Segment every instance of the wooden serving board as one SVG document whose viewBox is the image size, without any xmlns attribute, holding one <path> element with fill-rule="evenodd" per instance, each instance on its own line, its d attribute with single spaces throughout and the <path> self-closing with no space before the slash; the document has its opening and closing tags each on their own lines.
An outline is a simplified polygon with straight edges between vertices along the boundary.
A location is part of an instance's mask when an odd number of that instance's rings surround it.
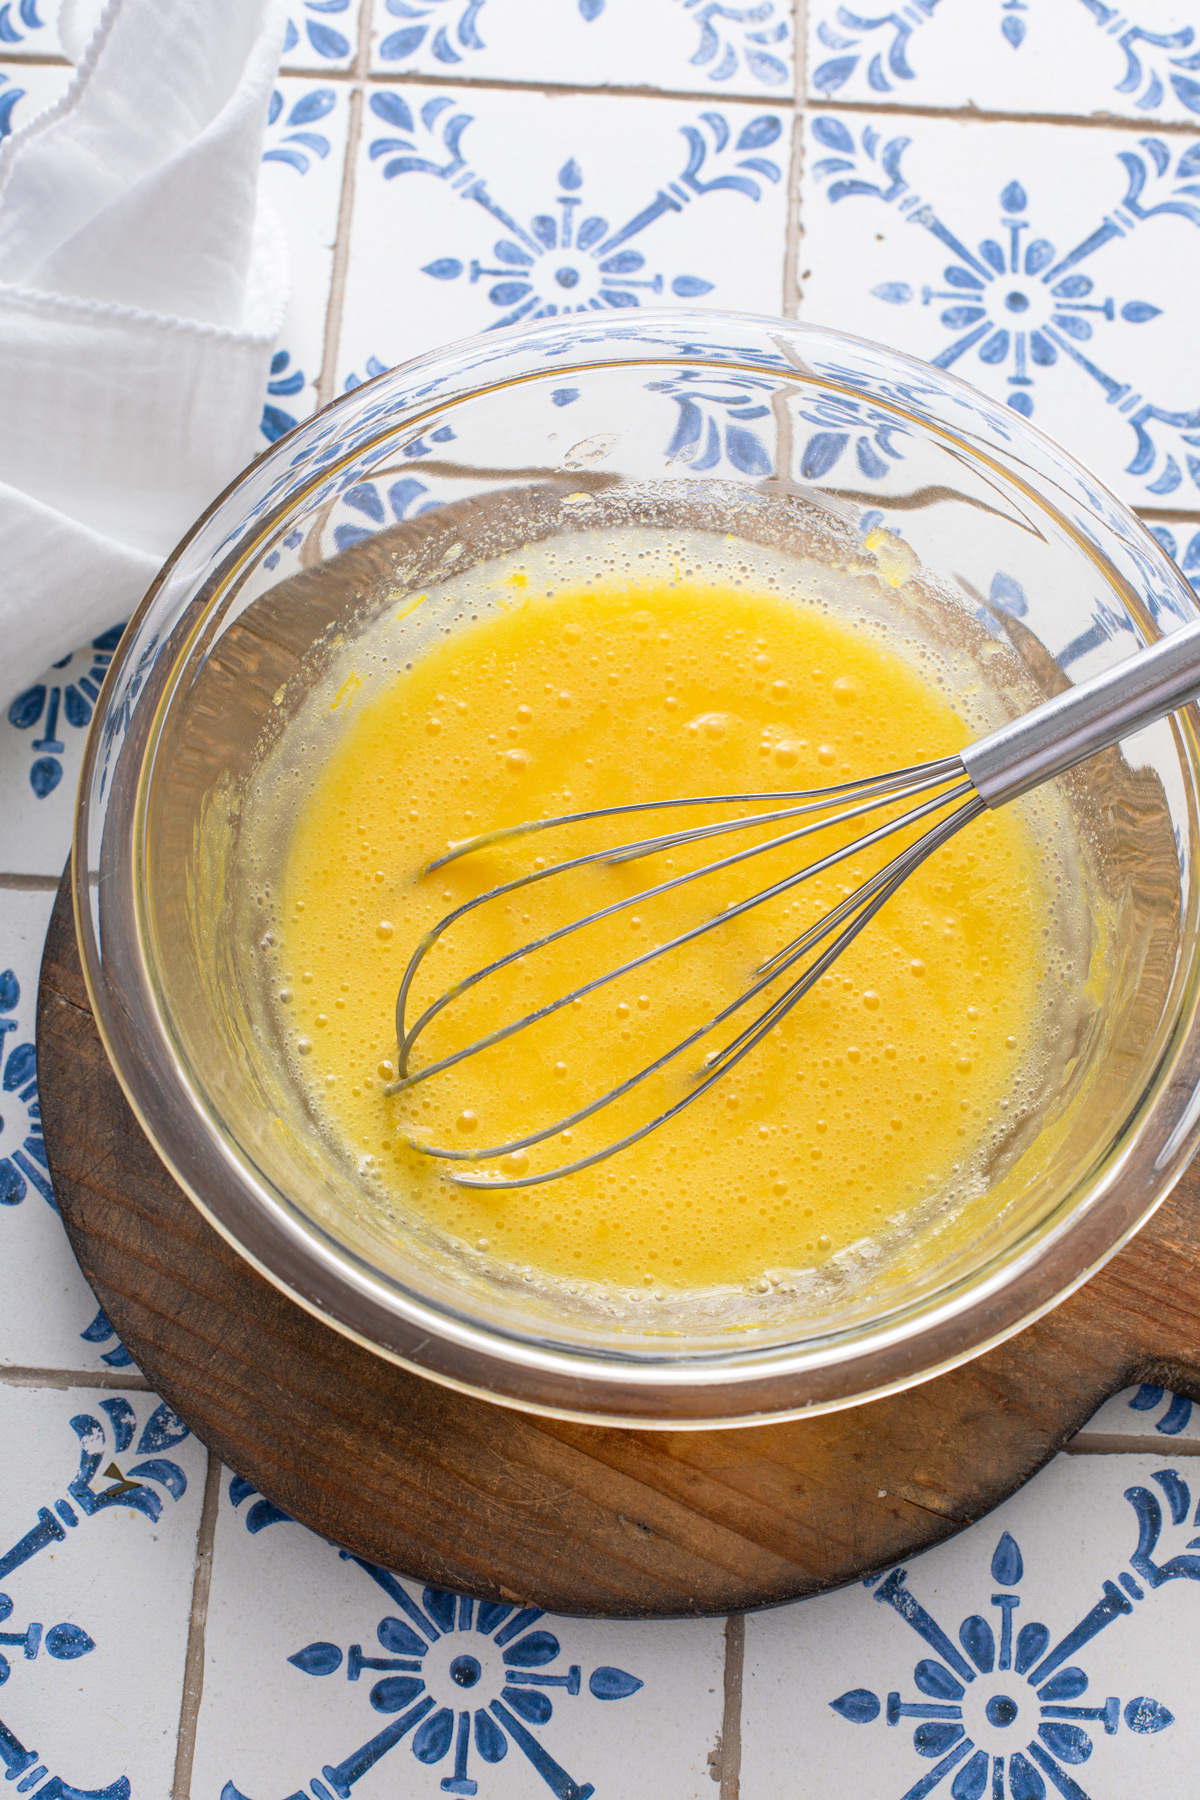
<svg viewBox="0 0 1200 1800">
<path fill-rule="evenodd" d="M 1006 1498 L 1071 1438 L 1105 1398 L 1133 1381 L 1150 1381 L 1200 1399 L 1200 1161 L 1127 1248 L 1077 1294 L 1006 1344 L 951 1373 L 891 1398 L 805 1421 L 710 1432 L 625 1431 L 536 1418 L 446 1390 L 376 1357 L 321 1323 L 252 1271 L 204 1220 L 165 1170 L 134 1118 L 105 1056 L 86 997 L 65 877 L 55 907 L 42 966 L 37 1039 L 43 1124 L 55 1188 L 71 1242 L 106 1314 L 147 1378 L 219 1457 L 293 1517 L 365 1558 L 437 1585 L 562 1612 L 632 1617 L 714 1614 L 779 1603 L 857 1579 L 946 1539 Z"/>
</svg>

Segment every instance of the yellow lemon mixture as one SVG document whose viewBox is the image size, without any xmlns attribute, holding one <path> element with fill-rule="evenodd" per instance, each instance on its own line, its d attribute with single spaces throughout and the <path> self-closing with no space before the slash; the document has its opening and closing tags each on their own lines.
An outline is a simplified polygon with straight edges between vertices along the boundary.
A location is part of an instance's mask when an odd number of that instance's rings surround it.
<svg viewBox="0 0 1200 1800">
<path fill-rule="evenodd" d="M 282 1016 L 320 1120 L 396 1207 L 508 1267 L 609 1290 L 745 1286 L 908 1231 L 964 1186 L 1000 1136 L 1038 1035 L 1045 910 L 1037 841 L 1019 806 L 982 817 L 931 857 L 759 1046 L 691 1106 L 614 1157 L 544 1186 L 474 1191 L 453 1184 L 454 1171 L 516 1179 L 577 1160 L 694 1093 L 708 1051 L 724 1046 L 783 991 L 787 977 L 591 1119 L 569 1120 L 734 1002 L 756 972 L 916 833 L 861 851 L 558 1009 L 535 1025 L 396 1095 L 395 994 L 421 934 L 468 899 L 564 857 L 754 810 L 745 804 L 608 819 L 510 840 L 422 874 L 449 845 L 521 821 L 681 795 L 780 793 L 815 788 L 950 753 L 971 737 L 931 659 L 897 651 L 877 628 L 768 591 L 681 574 L 676 580 L 600 579 L 550 592 L 512 576 L 500 603 L 443 639 L 371 698 L 340 694 L 347 723 L 294 828 L 280 904 Z M 414 983 L 407 1022 L 459 979 L 597 907 L 610 916 L 540 952 L 527 951 L 440 1012 L 412 1050 L 412 1072 L 729 909 L 892 815 L 885 812 L 741 860 L 656 896 L 647 890 L 796 828 L 796 819 L 540 880 L 461 916 L 430 951 Z M 563 1127 L 529 1148 L 488 1156 L 546 1126 Z M 436 1160 L 412 1143 L 452 1150 L 460 1161 Z"/>
</svg>

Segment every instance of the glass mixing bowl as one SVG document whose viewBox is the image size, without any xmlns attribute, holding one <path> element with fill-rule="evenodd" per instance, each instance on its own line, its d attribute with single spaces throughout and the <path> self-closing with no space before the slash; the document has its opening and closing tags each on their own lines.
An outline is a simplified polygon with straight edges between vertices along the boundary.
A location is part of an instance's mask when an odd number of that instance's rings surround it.
<svg viewBox="0 0 1200 1800">
<path fill-rule="evenodd" d="M 317 1127 L 266 1006 L 255 952 L 287 840 L 288 803 L 263 827 L 261 770 L 283 745 L 299 793 L 338 731 L 337 713 L 312 701 L 385 614 L 395 643 L 412 656 L 454 621 L 438 601 L 469 569 L 527 546 L 607 532 L 730 534 L 776 557 L 800 554 L 905 628 L 916 621 L 978 698 L 980 719 L 1002 720 L 1196 616 L 1193 593 L 1146 529 L 1081 467 L 1018 416 L 945 372 L 837 332 L 790 322 L 678 310 L 620 319 L 558 318 L 435 351 L 348 393 L 268 450 L 213 506 L 172 556 L 126 632 L 106 682 L 83 773 L 73 868 L 79 941 L 96 1019 L 127 1096 L 164 1161 L 207 1219 L 266 1277 L 341 1332 L 428 1377 L 517 1407 L 616 1425 L 707 1427 L 818 1412 L 914 1383 L 973 1355 L 1040 1315 L 1095 1271 L 1160 1203 L 1190 1158 L 1200 1130 L 1196 909 L 1198 747 L 1192 710 L 1159 724 L 1056 784 L 1077 836 L 1078 915 L 1092 934 L 1093 1000 L 997 1180 L 1005 1201 L 865 1287 L 851 1283 L 813 1310 L 777 1291 L 728 1314 L 626 1315 L 619 1328 L 468 1257 L 418 1224 L 384 1227 L 363 1180 Z M 867 539 L 891 544 L 896 582 L 871 579 Z"/>
</svg>

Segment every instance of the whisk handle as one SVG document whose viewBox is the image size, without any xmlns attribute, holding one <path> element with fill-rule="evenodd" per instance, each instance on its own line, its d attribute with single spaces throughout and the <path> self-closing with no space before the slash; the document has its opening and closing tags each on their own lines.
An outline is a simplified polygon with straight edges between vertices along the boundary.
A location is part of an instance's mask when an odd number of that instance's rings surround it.
<svg viewBox="0 0 1200 1800">
<path fill-rule="evenodd" d="M 1099 675 L 1070 688 L 961 751 L 961 759 L 982 800 L 990 807 L 997 808 L 1200 696 L 1200 621 L 1182 627 Z"/>
</svg>

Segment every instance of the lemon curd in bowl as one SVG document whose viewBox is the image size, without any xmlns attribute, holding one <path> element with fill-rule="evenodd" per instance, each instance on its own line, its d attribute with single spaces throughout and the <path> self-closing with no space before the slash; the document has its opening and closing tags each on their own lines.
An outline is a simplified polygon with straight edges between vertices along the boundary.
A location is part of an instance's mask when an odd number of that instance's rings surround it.
<svg viewBox="0 0 1200 1800">
<path fill-rule="evenodd" d="M 602 819 L 482 849 L 427 874 L 423 866 L 457 841 L 530 819 L 684 795 L 806 790 L 953 753 L 982 726 L 981 695 L 955 692 L 954 660 L 844 594 L 839 608 L 821 571 L 723 536 L 623 534 L 584 536 L 567 552 L 509 557 L 465 575 L 440 601 L 455 623 L 391 676 L 388 646 L 410 615 L 383 620 L 321 704 L 341 726 L 297 805 L 267 948 L 279 1031 L 319 1128 L 403 1235 L 414 1216 L 452 1252 L 599 1311 L 670 1329 L 701 1302 L 746 1325 L 762 1296 L 817 1303 L 934 1255 L 979 1207 L 1004 1208 L 1005 1178 L 1087 992 L 1097 940 L 1073 941 L 1052 802 L 1029 800 L 976 821 L 926 862 L 761 1046 L 694 1104 L 614 1157 L 545 1185 L 492 1190 L 455 1185 L 453 1169 L 415 1146 L 501 1146 L 588 1106 L 728 1006 L 761 965 L 877 869 L 896 843 L 878 845 L 599 988 L 429 1081 L 397 1094 L 396 992 L 406 962 L 424 933 L 448 912 L 521 872 L 640 834 L 637 821 Z M 767 888 L 888 816 L 887 808 L 645 899 L 645 889 L 729 853 L 720 839 L 621 865 L 588 865 L 467 913 L 435 945 L 413 989 L 408 1019 L 453 982 L 565 922 L 604 908 L 609 917 L 504 968 L 447 1008 L 418 1043 L 412 1067 L 430 1063 Z M 700 1077 L 704 1055 L 747 1021 L 747 1011 L 601 1112 L 540 1144 L 464 1166 L 518 1180 L 585 1156 L 674 1105 Z M 902 587 L 915 562 L 903 541 L 875 531 L 860 555 L 867 587 L 880 596 Z"/>
<path fill-rule="evenodd" d="M 885 846 L 847 859 L 493 1048 L 395 1094 L 394 996 L 413 945 L 454 904 L 537 862 L 642 835 L 636 816 L 499 843 L 421 875 L 446 844 L 541 815 L 663 794 L 794 792 L 953 750 L 1194 616 L 1194 595 L 1141 524 L 1026 422 L 943 371 L 811 325 L 669 311 L 632 318 L 549 320 L 436 352 L 346 395 L 266 452 L 193 529 L 118 647 L 85 760 L 73 871 L 81 953 L 96 1019 L 121 1082 L 167 1168 L 237 1251 L 296 1300 L 373 1351 L 475 1394 L 576 1419 L 686 1430 L 826 1410 L 927 1378 L 1011 1334 L 1100 1267 L 1171 1188 L 1200 1135 L 1199 756 L 1189 710 L 966 829 L 924 866 L 756 1050 L 662 1130 L 578 1176 L 504 1189 L 592 1150 L 695 1090 L 705 1050 L 729 1042 L 741 1016 L 563 1137 L 558 1123 L 734 1000 L 763 960 L 879 865 Z M 417 972 L 408 1018 L 483 961 L 602 904 L 631 904 L 460 995 L 417 1040 L 412 1071 L 798 868 L 849 824 L 633 905 L 659 875 L 688 873 L 696 844 L 542 883 L 460 918 Z M 513 1163 L 481 1154 L 553 1125 Z M 763 842 L 761 825 L 714 846 Z"/>
</svg>

